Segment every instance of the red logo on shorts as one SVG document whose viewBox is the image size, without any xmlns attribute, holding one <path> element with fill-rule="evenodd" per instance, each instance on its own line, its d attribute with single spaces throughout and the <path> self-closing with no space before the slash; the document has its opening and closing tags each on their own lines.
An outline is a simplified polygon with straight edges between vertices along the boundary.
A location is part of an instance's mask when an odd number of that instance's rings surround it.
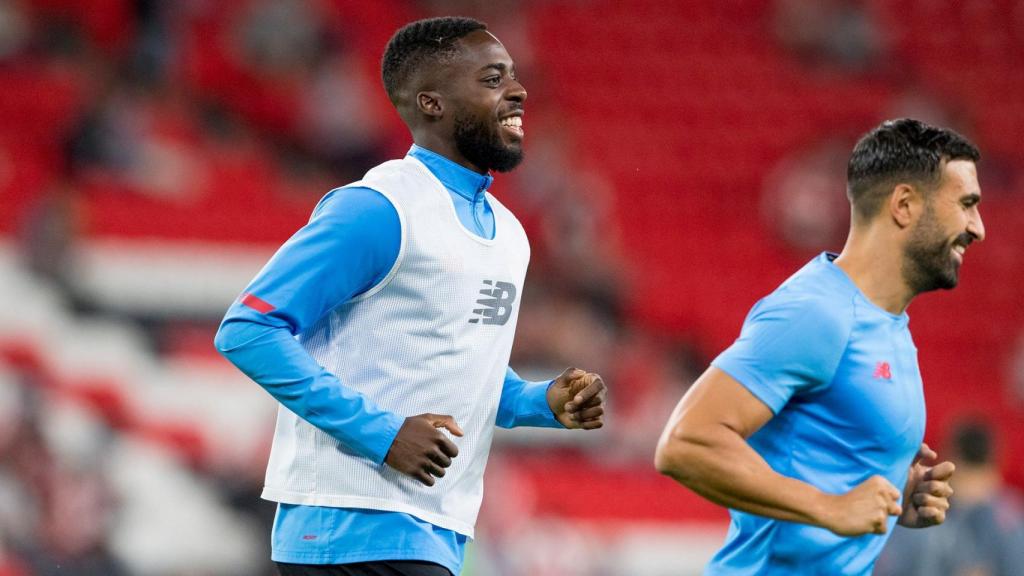
<svg viewBox="0 0 1024 576">
<path fill-rule="evenodd" d="M 314 540 L 318 537 L 315 535 L 311 535 L 307 534 L 302 536 L 302 539 L 307 541 L 312 540 Z"/>
<path fill-rule="evenodd" d="M 873 378 L 878 379 L 882 379 L 891 380 L 891 370 L 889 362 L 877 362 L 873 375 Z"/>
</svg>

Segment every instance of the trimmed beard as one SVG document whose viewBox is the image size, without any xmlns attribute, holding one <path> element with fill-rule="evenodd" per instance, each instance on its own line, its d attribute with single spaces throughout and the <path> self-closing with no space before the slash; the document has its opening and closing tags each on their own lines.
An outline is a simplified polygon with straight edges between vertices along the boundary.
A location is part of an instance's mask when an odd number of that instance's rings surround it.
<svg viewBox="0 0 1024 576">
<path fill-rule="evenodd" d="M 458 152 L 474 165 L 484 170 L 494 170 L 500 172 L 508 172 L 517 166 L 523 159 L 524 155 L 521 147 L 514 148 L 503 143 L 497 128 L 497 122 L 492 123 L 478 120 L 468 114 L 458 111 L 454 117 L 454 138 Z"/>
<path fill-rule="evenodd" d="M 973 239 L 965 233 L 957 237 L 956 241 L 951 243 L 946 240 L 936 220 L 933 209 L 928 202 L 921 219 L 912 232 L 904 249 L 902 272 L 904 279 L 914 294 L 940 289 L 952 289 L 958 285 L 959 264 L 951 254 L 952 246 L 961 244 L 965 246 Z"/>
</svg>

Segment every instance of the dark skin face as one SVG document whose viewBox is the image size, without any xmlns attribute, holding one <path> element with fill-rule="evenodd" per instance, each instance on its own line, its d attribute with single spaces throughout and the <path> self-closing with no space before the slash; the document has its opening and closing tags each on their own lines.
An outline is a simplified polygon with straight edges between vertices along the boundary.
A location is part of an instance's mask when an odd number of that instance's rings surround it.
<svg viewBox="0 0 1024 576">
<path fill-rule="evenodd" d="M 521 160 L 523 132 L 520 124 L 527 92 L 516 78 L 514 63 L 502 44 L 486 30 L 477 30 L 458 40 L 458 53 L 449 60 L 424 71 L 417 82 L 419 88 L 407 117 L 416 144 L 442 155 L 465 167 L 480 173 L 491 170 L 508 171 Z M 509 122 L 520 126 L 508 126 Z"/>
</svg>

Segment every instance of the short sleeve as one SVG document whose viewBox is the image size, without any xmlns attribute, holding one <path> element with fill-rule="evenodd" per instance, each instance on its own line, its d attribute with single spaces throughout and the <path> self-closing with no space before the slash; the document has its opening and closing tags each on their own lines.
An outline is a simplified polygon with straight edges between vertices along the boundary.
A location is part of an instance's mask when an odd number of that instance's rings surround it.
<svg viewBox="0 0 1024 576">
<path fill-rule="evenodd" d="M 739 338 L 713 361 L 712 365 L 722 370 L 739 382 L 777 414 L 794 395 L 822 390 L 830 384 L 845 350 L 852 325 L 847 308 L 830 305 L 825 299 L 818 297 L 784 297 L 777 293 L 760 301 L 751 311 L 745 321 Z"/>
</svg>

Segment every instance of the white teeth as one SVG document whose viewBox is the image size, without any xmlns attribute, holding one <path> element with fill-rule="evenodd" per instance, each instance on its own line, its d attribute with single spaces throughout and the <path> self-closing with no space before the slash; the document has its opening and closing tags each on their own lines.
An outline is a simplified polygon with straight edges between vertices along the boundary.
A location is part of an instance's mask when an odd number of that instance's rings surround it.
<svg viewBox="0 0 1024 576">
<path fill-rule="evenodd" d="M 962 246 L 955 246 L 954 245 L 953 250 L 962 256 L 965 252 L 966 248 Z"/>
<path fill-rule="evenodd" d="M 501 125 L 505 126 L 518 127 L 522 127 L 522 117 L 513 116 L 511 117 L 505 118 L 500 121 Z"/>
</svg>

